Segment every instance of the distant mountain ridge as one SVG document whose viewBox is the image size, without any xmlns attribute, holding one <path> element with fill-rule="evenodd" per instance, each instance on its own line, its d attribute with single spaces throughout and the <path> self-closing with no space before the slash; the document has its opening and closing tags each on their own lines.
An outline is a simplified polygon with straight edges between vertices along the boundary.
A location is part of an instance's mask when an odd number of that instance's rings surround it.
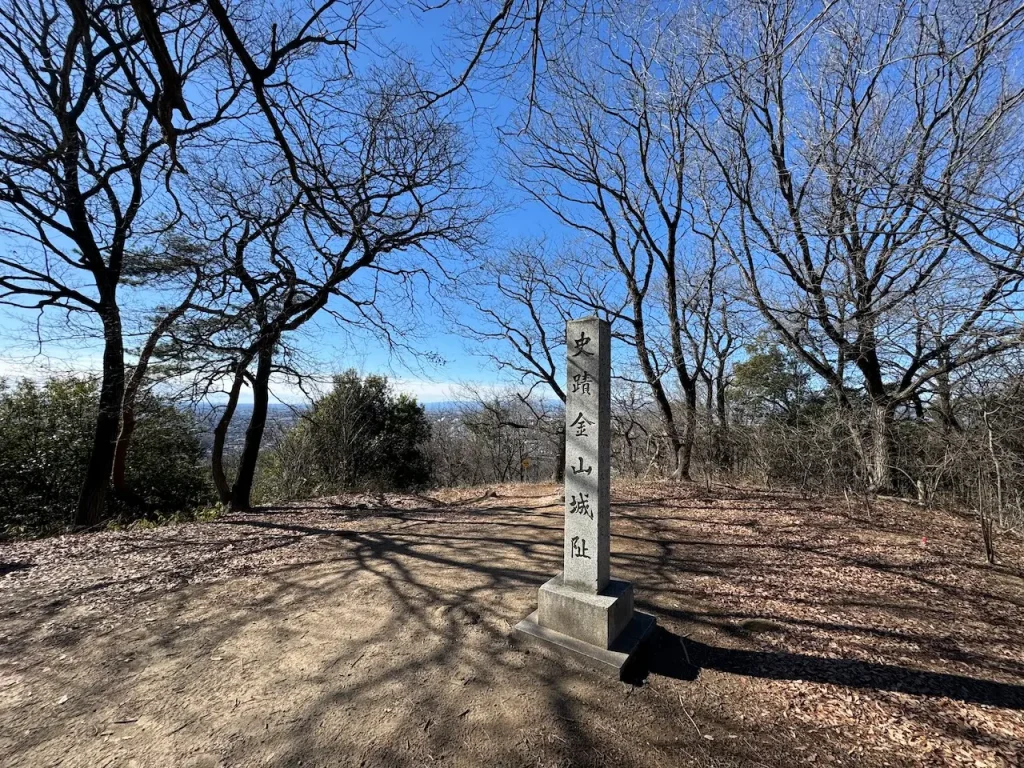
<svg viewBox="0 0 1024 768">
<path fill-rule="evenodd" d="M 301 413 L 309 409 L 309 404 L 303 403 L 290 404 L 286 403 L 269 403 L 268 408 L 268 414 L 279 413 Z M 466 406 L 467 402 L 450 400 L 451 401 L 435 401 L 427 402 L 417 401 L 428 412 L 437 411 Z M 219 412 L 224 408 L 224 403 L 200 403 L 195 406 L 196 412 L 201 416 L 208 413 Z M 241 414 L 249 414 L 252 410 L 252 403 L 240 403 L 236 406 L 235 419 Z"/>
<path fill-rule="evenodd" d="M 263 442 L 263 449 L 272 448 L 288 430 L 296 423 L 309 408 L 309 404 L 270 403 L 268 407 L 267 421 Z M 230 453 L 241 449 L 253 408 L 252 403 L 238 403 L 229 426 L 226 441 L 226 449 Z M 223 403 L 199 403 L 194 409 L 203 428 L 202 441 L 205 450 L 209 452 L 212 447 L 214 426 L 224 407 Z M 465 406 L 467 403 L 456 401 L 440 401 L 421 403 L 427 413 L 442 413 L 450 409 Z"/>
</svg>

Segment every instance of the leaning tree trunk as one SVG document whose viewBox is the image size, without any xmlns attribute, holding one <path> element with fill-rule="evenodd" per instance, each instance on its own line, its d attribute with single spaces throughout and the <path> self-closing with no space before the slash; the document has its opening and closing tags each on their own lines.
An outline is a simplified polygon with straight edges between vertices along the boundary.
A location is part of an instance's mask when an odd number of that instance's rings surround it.
<svg viewBox="0 0 1024 768">
<path fill-rule="evenodd" d="M 199 283 L 197 274 L 197 279 L 183 301 L 165 315 L 152 330 L 139 352 L 139 359 L 125 385 L 122 405 L 120 431 L 117 438 L 112 475 L 112 482 L 115 494 L 120 498 L 138 503 L 144 501 L 127 488 L 126 475 L 127 457 L 136 425 L 136 404 L 138 393 L 146 376 L 150 361 L 160 340 L 169 329 L 186 311 L 198 288 Z"/>
<path fill-rule="evenodd" d="M 248 361 L 243 361 L 238 364 L 232 383 L 225 409 L 214 429 L 211 456 L 211 471 L 214 484 L 220 501 L 224 504 L 228 504 L 231 499 L 231 489 L 226 476 L 223 457 L 227 434 L 235 411 L 243 384 Z"/>
<path fill-rule="evenodd" d="M 680 436 L 670 408 L 666 400 L 665 404 L 659 403 L 671 433 L 675 467 L 672 477 L 677 480 L 690 481 L 693 446 L 696 432 L 696 374 L 691 377 L 688 372 L 682 344 L 682 331 L 674 255 L 675 251 L 674 244 L 670 243 L 668 250 L 669 258 L 665 261 L 670 341 L 672 350 L 672 363 L 685 396 L 682 435 Z"/>
<path fill-rule="evenodd" d="M 134 398 L 134 393 L 130 399 L 124 402 L 121 412 L 120 430 L 117 437 L 111 477 L 114 494 L 118 499 L 138 505 L 144 504 L 144 499 L 127 487 L 126 475 L 127 457 L 131 442 L 137 423 Z"/>
<path fill-rule="evenodd" d="M 104 345 L 102 377 L 97 415 L 90 458 L 81 490 L 75 516 L 75 526 L 94 526 L 102 520 L 114 459 L 125 380 L 123 338 L 119 312 L 111 298 L 101 314 L 104 331 Z"/>
<path fill-rule="evenodd" d="M 683 441 L 676 426 L 670 403 L 664 390 L 659 381 L 655 381 L 651 386 L 653 392 L 666 429 L 674 464 L 671 478 L 675 480 L 689 480 L 689 468 L 684 466 L 682 462 L 683 448 Z"/>
<path fill-rule="evenodd" d="M 126 477 L 127 457 L 137 423 L 136 412 L 136 404 L 138 393 L 145 375 L 152 350 L 147 354 L 145 350 L 139 362 L 126 382 L 122 402 L 120 421 L 120 430 L 117 437 L 111 479 L 114 492 L 119 499 L 140 505 L 145 503 L 143 499 L 128 488 Z"/>
<path fill-rule="evenodd" d="M 251 418 L 245 434 L 245 440 L 234 485 L 231 490 L 230 504 L 232 511 L 247 511 L 251 509 L 251 495 L 257 462 L 267 418 L 269 402 L 269 385 L 272 368 L 274 341 L 265 341 L 258 354 L 257 369 L 252 383 L 253 393 L 253 406 Z"/>
</svg>

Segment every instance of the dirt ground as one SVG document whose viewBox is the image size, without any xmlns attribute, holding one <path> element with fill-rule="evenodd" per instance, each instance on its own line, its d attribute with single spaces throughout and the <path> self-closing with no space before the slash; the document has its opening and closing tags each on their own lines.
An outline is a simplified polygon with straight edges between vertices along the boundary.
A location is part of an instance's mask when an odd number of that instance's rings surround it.
<svg viewBox="0 0 1024 768">
<path fill-rule="evenodd" d="M 638 606 L 659 618 L 646 670 L 620 684 L 510 639 L 513 625 L 535 607 L 536 588 L 561 567 L 561 511 L 555 486 L 504 486 L 485 499 L 481 489 L 418 497 L 342 498 L 148 531 L 106 533 L 0 545 L 0 764 L 7 766 L 658 766 L 851 766 L 1024 765 L 1024 547 L 1002 539 L 1003 566 L 988 567 L 971 521 L 890 502 L 870 509 L 776 493 L 720 488 L 711 492 L 660 484 L 613 489 L 612 572 L 634 582 Z"/>
</svg>

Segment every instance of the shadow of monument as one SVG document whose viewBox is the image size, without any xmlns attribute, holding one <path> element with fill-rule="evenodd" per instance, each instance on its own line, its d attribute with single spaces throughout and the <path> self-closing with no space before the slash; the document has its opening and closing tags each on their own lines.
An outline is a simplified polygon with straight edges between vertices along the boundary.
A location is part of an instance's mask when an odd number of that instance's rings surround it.
<svg viewBox="0 0 1024 768">
<path fill-rule="evenodd" d="M 922 671 L 886 664 L 849 659 L 835 659 L 781 651 L 745 650 L 712 646 L 690 639 L 685 639 L 659 626 L 657 633 L 648 644 L 643 662 L 637 665 L 629 682 L 640 684 L 649 674 L 684 680 L 696 680 L 702 670 L 711 670 L 755 678 L 822 683 L 862 689 L 897 692 L 918 696 L 943 697 L 963 702 L 1024 711 L 1024 686 L 1004 683 L 951 674 Z"/>
</svg>

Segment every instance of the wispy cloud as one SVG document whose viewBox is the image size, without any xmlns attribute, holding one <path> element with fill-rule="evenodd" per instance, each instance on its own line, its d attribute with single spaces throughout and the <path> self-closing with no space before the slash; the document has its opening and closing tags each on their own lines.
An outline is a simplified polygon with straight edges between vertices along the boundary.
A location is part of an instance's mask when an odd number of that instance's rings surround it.
<svg viewBox="0 0 1024 768">
<path fill-rule="evenodd" d="M 98 374 L 101 369 L 102 359 L 98 356 L 85 355 L 72 358 L 65 358 L 46 356 L 24 357 L 14 357 L 0 356 L 0 378 L 15 379 L 29 379 L 37 382 L 54 376 L 89 375 Z"/>
<path fill-rule="evenodd" d="M 0 356 L 0 378 L 42 381 L 50 377 L 74 375 L 98 375 L 101 370 L 102 359 L 97 355 L 85 355 L 67 359 L 37 356 L 30 358 Z M 395 391 L 409 395 L 423 403 L 456 402 L 471 399 L 474 391 L 484 394 L 500 391 L 501 386 L 490 382 L 473 382 L 390 376 L 390 380 Z M 272 380 L 272 393 L 278 401 L 295 404 L 307 402 L 307 394 L 293 382 L 282 377 Z M 330 376 L 311 379 L 313 392 L 326 392 L 330 386 Z M 252 401 L 251 390 L 244 388 L 240 396 L 240 402 L 247 403 Z M 214 403 L 223 400 L 227 394 L 213 394 L 210 398 Z M 177 387 L 169 384 L 169 388 L 180 388 L 180 380 Z M 224 381 L 225 389 L 230 382 Z"/>
</svg>

